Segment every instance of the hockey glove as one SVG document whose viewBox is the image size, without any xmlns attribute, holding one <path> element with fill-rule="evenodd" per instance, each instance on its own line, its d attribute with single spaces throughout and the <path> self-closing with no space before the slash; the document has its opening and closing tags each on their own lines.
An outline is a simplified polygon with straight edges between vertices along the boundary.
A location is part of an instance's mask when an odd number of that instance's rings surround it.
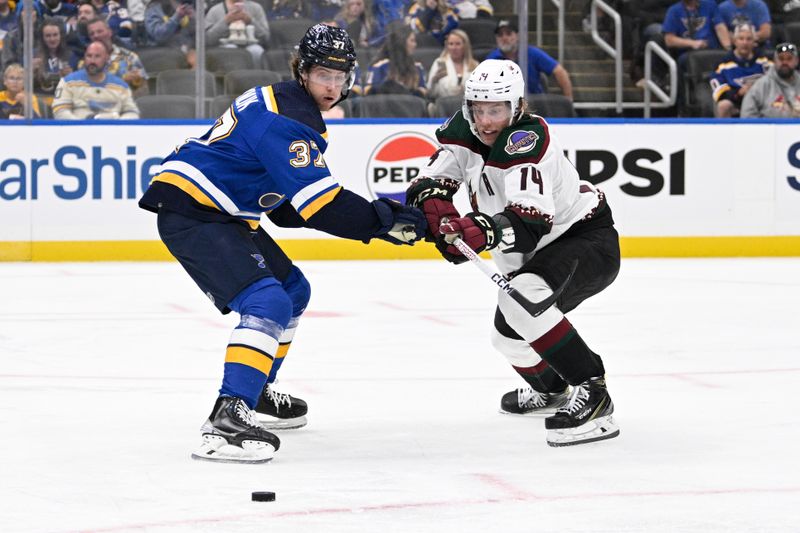
<svg viewBox="0 0 800 533">
<path fill-rule="evenodd" d="M 411 245 L 425 236 L 427 226 L 426 219 L 422 212 L 417 208 L 404 205 L 396 201 L 385 198 L 381 198 L 372 202 L 381 223 L 382 227 L 374 236 L 397 245 L 407 244 Z"/>
<path fill-rule="evenodd" d="M 430 178 L 424 178 L 412 183 L 406 193 L 406 203 L 421 209 L 426 217 L 428 228 L 425 237 L 425 241 L 435 242 L 440 235 L 439 227 L 443 219 L 453 219 L 461 217 L 451 200 L 455 189 Z"/>
<path fill-rule="evenodd" d="M 436 242 L 436 246 L 445 259 L 455 264 L 459 264 L 468 260 L 452 243 L 459 236 L 465 243 L 478 253 L 495 248 L 500 241 L 501 232 L 494 220 L 488 215 L 478 212 L 470 212 L 465 217 L 442 221 L 439 230 L 441 234 Z"/>
</svg>

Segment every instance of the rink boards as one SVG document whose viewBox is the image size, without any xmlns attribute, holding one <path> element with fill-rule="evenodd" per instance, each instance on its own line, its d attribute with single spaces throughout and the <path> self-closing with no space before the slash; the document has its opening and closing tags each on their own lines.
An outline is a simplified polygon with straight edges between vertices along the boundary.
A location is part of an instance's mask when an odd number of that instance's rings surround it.
<svg viewBox="0 0 800 533">
<path fill-rule="evenodd" d="M 800 122 L 710 121 L 620 121 L 554 120 L 550 128 L 579 172 L 607 193 L 621 236 L 625 257 L 761 256 L 800 256 Z M 79 123 L 50 121 L 32 126 L 8 123 L 0 128 L 0 260 L 156 260 L 170 257 L 158 240 L 154 215 L 137 208 L 137 201 L 165 154 L 188 138 L 202 135 L 209 125 L 207 121 L 156 121 Z M 329 148 L 324 158 L 334 177 L 344 186 L 368 198 L 400 195 L 436 147 L 434 133 L 440 121 L 333 121 L 329 127 Z M 438 256 L 433 246 L 395 247 L 379 241 L 369 245 L 332 238 L 312 230 L 286 230 L 269 226 L 272 233 L 295 259 L 432 258 Z M 466 210 L 465 194 L 460 193 L 459 208 Z"/>
</svg>

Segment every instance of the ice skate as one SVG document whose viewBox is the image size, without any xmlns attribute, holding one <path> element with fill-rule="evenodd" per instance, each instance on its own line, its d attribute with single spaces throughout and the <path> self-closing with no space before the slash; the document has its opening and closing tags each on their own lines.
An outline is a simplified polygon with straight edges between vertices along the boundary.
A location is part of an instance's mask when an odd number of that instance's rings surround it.
<svg viewBox="0 0 800 533">
<path fill-rule="evenodd" d="M 191 455 L 193 459 L 233 463 L 263 463 L 271 460 L 280 446 L 279 438 L 261 427 L 256 420 L 253 412 L 242 399 L 224 396 L 218 398 L 210 416 L 201 428 L 203 445 Z"/>
<path fill-rule="evenodd" d="M 558 408 L 562 407 L 566 403 L 568 396 L 568 391 L 553 393 L 542 393 L 537 391 L 530 387 L 521 387 L 503 395 L 501 402 L 500 413 L 507 414 L 527 416 L 542 416 L 554 414 Z"/>
<path fill-rule="evenodd" d="M 613 438 L 619 436 L 619 429 L 611 416 L 614 410 L 613 403 L 607 391 L 604 377 L 596 377 L 588 380 L 573 388 L 565 405 L 557 410 L 555 415 L 545 419 L 545 426 L 547 430 L 547 442 L 550 446 L 559 447 L 586 443 Z"/>
<path fill-rule="evenodd" d="M 259 397 L 258 403 L 255 408 L 256 418 L 263 428 L 272 430 L 293 429 L 304 427 L 307 423 L 306 415 L 309 408 L 304 400 L 274 390 L 271 384 L 267 384 Z"/>
</svg>

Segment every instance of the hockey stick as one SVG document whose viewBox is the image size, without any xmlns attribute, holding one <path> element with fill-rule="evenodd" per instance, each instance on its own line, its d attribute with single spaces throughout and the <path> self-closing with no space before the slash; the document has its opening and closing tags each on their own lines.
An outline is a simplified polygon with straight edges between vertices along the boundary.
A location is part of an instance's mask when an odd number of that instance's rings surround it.
<svg viewBox="0 0 800 533">
<path fill-rule="evenodd" d="M 452 242 L 464 256 L 468 258 L 472 263 L 488 277 L 502 290 L 505 292 L 533 317 L 537 317 L 553 305 L 569 283 L 577 267 L 578 263 L 577 258 L 573 261 L 572 266 L 568 275 L 564 282 L 549 296 L 540 302 L 532 302 L 526 298 L 518 291 L 511 286 L 509 280 L 489 266 L 481 259 L 475 251 L 460 238 L 456 237 Z"/>
</svg>

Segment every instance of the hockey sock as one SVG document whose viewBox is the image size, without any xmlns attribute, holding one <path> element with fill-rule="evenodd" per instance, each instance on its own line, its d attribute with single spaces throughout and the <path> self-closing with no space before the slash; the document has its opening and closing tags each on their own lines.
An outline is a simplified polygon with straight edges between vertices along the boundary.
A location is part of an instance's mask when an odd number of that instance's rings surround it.
<svg viewBox="0 0 800 533">
<path fill-rule="evenodd" d="M 556 393 L 564 391 L 567 387 L 567 383 L 558 374 L 546 361 L 542 360 L 537 365 L 530 367 L 521 367 L 512 365 L 519 375 L 535 390 L 542 393 Z"/>
<path fill-rule="evenodd" d="M 254 408 L 270 373 L 278 350 L 279 340 L 290 320 L 292 303 L 288 295 L 274 278 L 262 278 L 246 288 L 228 304 L 231 309 L 240 313 L 241 317 L 239 325 L 233 330 L 226 352 L 223 382 L 219 394 L 242 398 L 250 408 Z"/>
<path fill-rule="evenodd" d="M 289 350 L 299 322 L 299 317 L 293 317 L 289 322 L 288 326 L 283 332 L 278 340 L 279 343 L 271 369 L 265 383 L 270 384 L 275 382 L 277 374 Z"/>
<path fill-rule="evenodd" d="M 244 315 L 240 324 L 232 333 L 226 352 L 223 383 L 219 394 L 243 398 L 250 408 L 254 408 L 268 376 L 272 369 L 274 359 L 278 349 L 278 338 L 282 331 L 281 326 L 270 320 L 256 317 L 249 315 Z"/>
<path fill-rule="evenodd" d="M 602 376 L 605 372 L 600 356 L 591 351 L 565 316 L 561 321 L 543 335 L 531 343 L 534 350 L 568 383 L 572 385 L 578 385 L 591 377 Z"/>
</svg>

